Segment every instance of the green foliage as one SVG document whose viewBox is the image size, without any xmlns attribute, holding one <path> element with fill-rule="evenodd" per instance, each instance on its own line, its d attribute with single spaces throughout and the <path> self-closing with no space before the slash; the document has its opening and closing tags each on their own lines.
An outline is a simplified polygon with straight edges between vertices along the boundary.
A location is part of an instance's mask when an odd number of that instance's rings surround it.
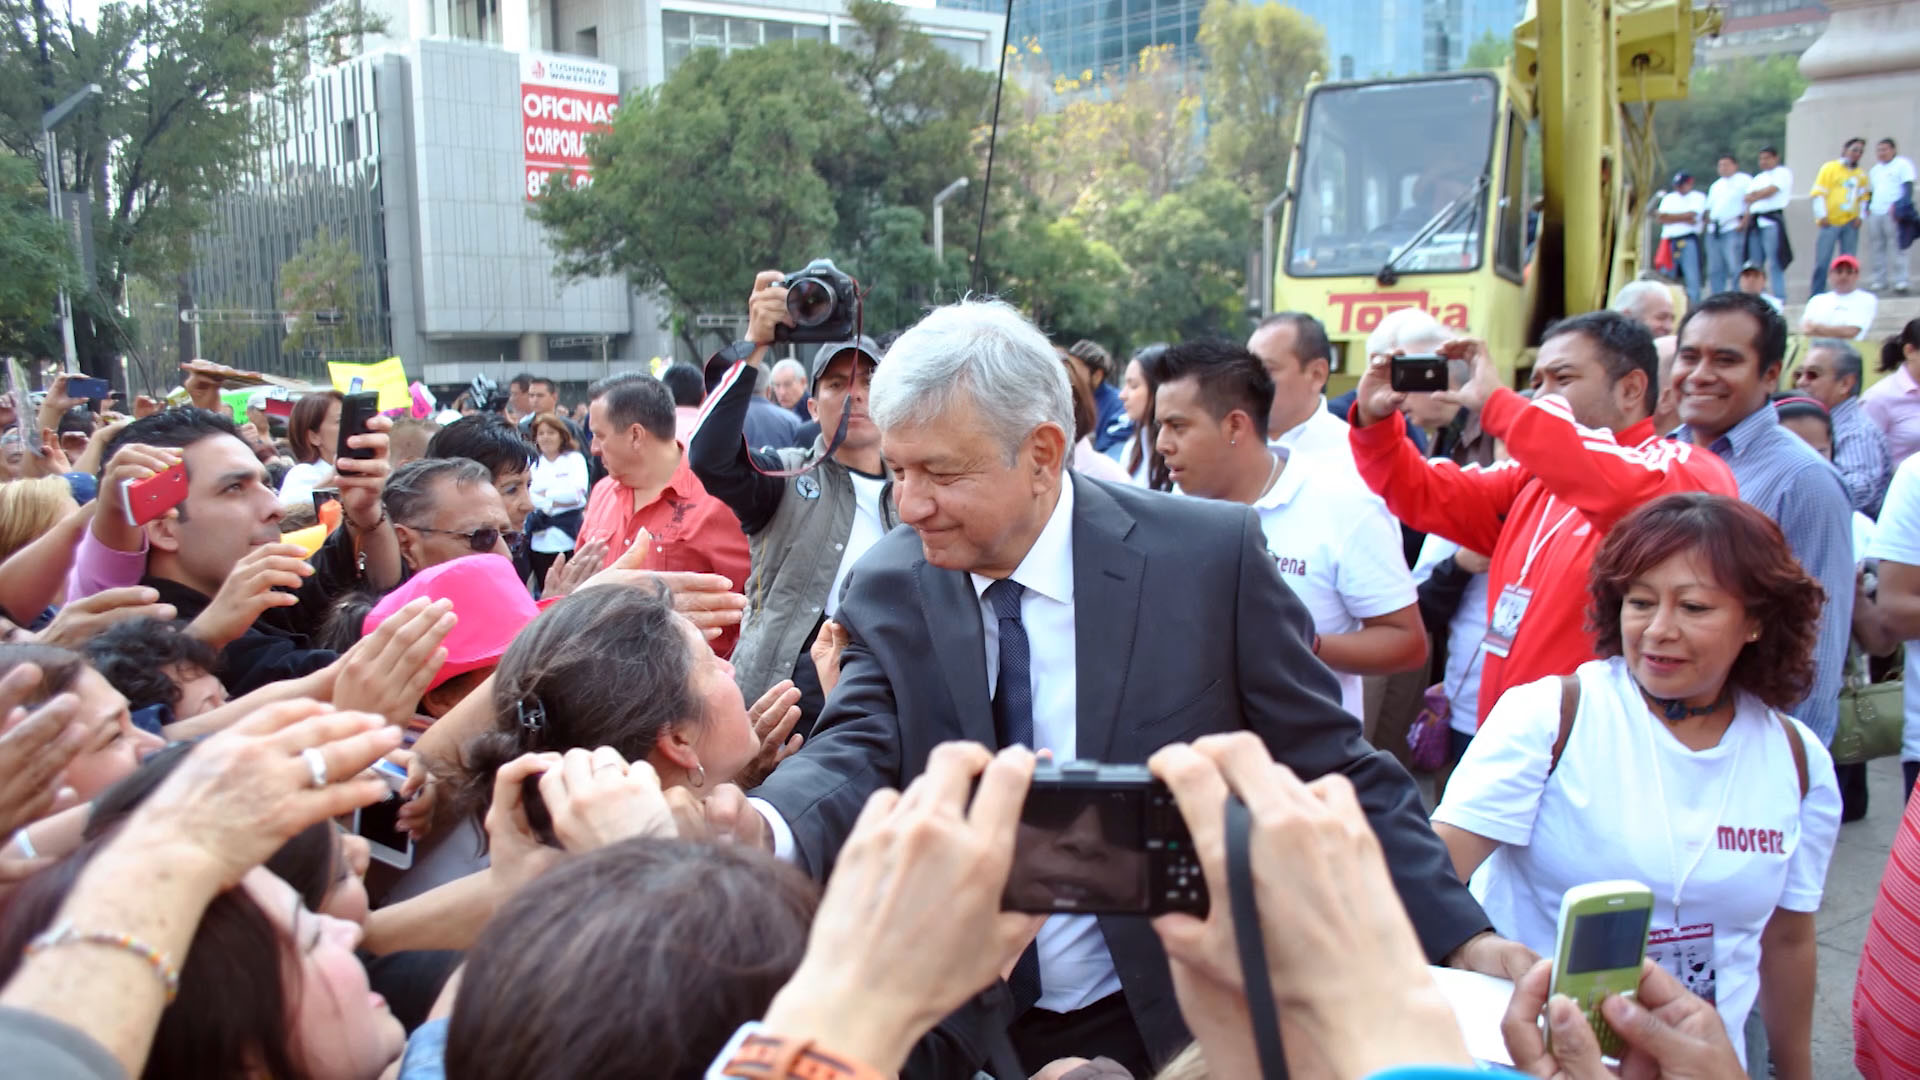
<svg viewBox="0 0 1920 1080">
<path fill-rule="evenodd" d="M 59 130 L 62 188 L 92 193 L 96 276 L 76 298 L 78 351 L 87 370 L 104 374 L 130 338 L 118 311 L 131 275 L 170 280 L 189 264 L 191 234 L 204 223 L 210 199 L 236 182 L 251 150 L 247 102 L 305 73 L 308 64 L 339 56 L 347 39 L 382 28 L 355 0 L 174 0 L 163 3 L 105 3 L 90 22 L 75 22 L 64 5 L 56 9 L 41 0 L 0 1 L 0 146 L 37 164 L 41 161 L 41 114 L 90 82 L 104 91 L 68 119 Z"/>
<path fill-rule="evenodd" d="M 1296 129 L 1297 114 L 1308 76 L 1328 67 L 1325 33 L 1313 19 L 1292 8 L 1277 4 L 1248 5 L 1225 0 L 1209 0 L 1202 16 L 1199 41 L 1207 55 L 1206 106 L 1209 123 L 1206 155 L 1216 171 L 1238 183 L 1260 205 L 1284 188 L 1288 160 Z"/>
<path fill-rule="evenodd" d="M 323 229 L 280 267 L 281 311 L 300 313 L 286 334 L 282 349 L 290 353 L 304 347 L 309 337 L 316 335 L 328 346 L 354 347 L 360 344 L 359 324 L 363 306 L 357 280 L 362 268 L 362 258 L 348 243 L 333 236 L 330 230 Z"/>
<path fill-rule="evenodd" d="M 1136 196 L 1117 210 L 1110 228 L 1118 252 L 1130 269 L 1129 303 L 1138 313 L 1130 328 L 1136 340 L 1181 340 L 1220 335 L 1239 338 L 1249 330 L 1245 318 L 1245 267 L 1250 246 L 1253 209 L 1246 194 L 1235 184 L 1217 177 L 1196 182 L 1169 196 L 1155 200 Z"/>
<path fill-rule="evenodd" d="M 1487 31 L 1469 46 L 1463 67 L 1469 70 L 1492 70 L 1504 68 L 1508 63 L 1514 51 L 1511 35 L 1497 35 L 1491 31 Z"/>
<path fill-rule="evenodd" d="M 1656 135 L 1666 163 L 1660 182 L 1681 168 L 1694 174 L 1703 186 L 1716 175 L 1716 160 L 1723 151 L 1736 154 L 1745 172 L 1757 172 L 1756 153 L 1763 144 L 1784 148 L 1787 113 L 1806 87 L 1794 55 L 1739 60 L 1695 71 L 1687 100 L 1659 104 L 1654 118 Z M 1832 149 L 1839 150 L 1838 136 Z"/>
<path fill-rule="evenodd" d="M 29 160 L 0 151 L 0 354 L 51 354 L 54 350 L 53 315 L 60 286 L 78 284 L 78 268 L 71 254 L 63 229 L 50 215 L 44 186 Z"/>
</svg>

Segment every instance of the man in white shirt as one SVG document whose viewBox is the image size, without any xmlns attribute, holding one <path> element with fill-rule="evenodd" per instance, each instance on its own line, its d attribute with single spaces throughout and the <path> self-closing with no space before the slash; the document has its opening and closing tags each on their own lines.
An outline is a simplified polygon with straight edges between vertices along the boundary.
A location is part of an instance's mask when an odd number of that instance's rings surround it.
<svg viewBox="0 0 1920 1080">
<path fill-rule="evenodd" d="M 1865 340 L 1877 313 L 1877 299 L 1872 292 L 1857 288 L 1860 272 L 1859 260 L 1853 255 L 1843 254 L 1833 257 L 1828 274 L 1831 290 L 1813 296 L 1806 305 L 1800 329 L 1807 336 L 1855 340 Z"/>
<path fill-rule="evenodd" d="M 1418 668 L 1426 659 L 1427 645 L 1415 587 L 1403 556 L 1397 523 L 1359 477 L 1311 455 L 1268 445 L 1261 417 L 1269 414 L 1273 383 L 1257 356 L 1227 342 L 1201 341 L 1172 346 L 1162 355 L 1163 376 L 1156 393 L 1157 446 L 1180 490 L 1189 495 L 1251 505 L 1259 515 L 1267 547 L 1283 578 L 1312 614 L 1315 633 L 1313 652 L 1339 676 L 1343 707 L 1363 719 L 1362 675 L 1385 675 Z"/>
<path fill-rule="evenodd" d="M 1718 177 L 1709 188 L 1707 194 L 1706 242 L 1709 258 L 1709 292 L 1716 293 L 1726 291 L 1733 286 L 1733 279 L 1747 260 L 1745 252 L 1746 235 L 1743 230 L 1746 208 L 1744 198 L 1753 179 L 1740 168 L 1736 158 L 1731 153 L 1721 154 L 1717 162 Z"/>
<path fill-rule="evenodd" d="M 1314 316 L 1299 312 L 1278 312 L 1263 319 L 1246 344 L 1265 368 L 1273 384 L 1272 404 L 1266 427 L 1275 445 L 1292 452 L 1334 455 L 1350 463 L 1349 424 L 1328 411 L 1324 389 L 1330 373 L 1331 346 L 1323 325 Z"/>
<path fill-rule="evenodd" d="M 1768 272 L 1770 294 L 1784 300 L 1786 296 L 1785 268 L 1791 253 L 1786 240 L 1782 215 L 1791 197 L 1793 179 L 1791 170 L 1781 163 L 1777 149 L 1768 145 L 1758 152 L 1758 161 L 1762 171 L 1754 176 L 1743 199 L 1749 213 L 1747 258 L 1765 263 Z"/>
<path fill-rule="evenodd" d="M 1909 251 L 1901 249 L 1898 242 L 1899 228 L 1893 212 L 1896 202 L 1903 197 L 1912 197 L 1916 180 L 1916 167 L 1911 159 L 1897 154 L 1894 139 L 1882 138 L 1876 146 L 1876 162 L 1868 171 L 1871 194 L 1866 225 L 1873 270 L 1872 292 L 1881 293 L 1890 287 L 1899 294 L 1907 293 L 1910 286 Z"/>
<path fill-rule="evenodd" d="M 1663 196 L 1655 212 L 1661 226 L 1661 239 L 1669 245 L 1674 264 L 1683 283 L 1690 303 L 1698 303 L 1703 269 L 1699 245 L 1701 230 L 1707 214 L 1709 196 L 1696 190 L 1691 173 L 1680 171 L 1673 177 L 1673 189 Z"/>
</svg>

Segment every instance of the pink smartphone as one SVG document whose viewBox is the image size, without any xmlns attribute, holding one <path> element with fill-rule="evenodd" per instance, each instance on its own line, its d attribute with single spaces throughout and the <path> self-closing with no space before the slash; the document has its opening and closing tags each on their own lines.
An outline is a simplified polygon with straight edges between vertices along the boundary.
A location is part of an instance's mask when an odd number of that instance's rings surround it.
<svg viewBox="0 0 1920 1080">
<path fill-rule="evenodd" d="M 156 519 L 181 503 L 188 493 L 188 479 L 183 461 L 161 472 L 143 479 L 123 481 L 123 499 L 129 524 L 138 527 Z"/>
</svg>

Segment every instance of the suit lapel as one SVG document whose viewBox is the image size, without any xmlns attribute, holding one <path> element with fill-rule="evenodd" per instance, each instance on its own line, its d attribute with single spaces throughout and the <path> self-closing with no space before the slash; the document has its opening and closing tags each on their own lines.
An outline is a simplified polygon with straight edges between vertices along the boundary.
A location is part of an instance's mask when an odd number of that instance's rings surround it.
<svg viewBox="0 0 1920 1080">
<path fill-rule="evenodd" d="M 1114 739 L 1121 722 L 1120 712 L 1137 632 L 1145 555 L 1125 542 L 1135 520 L 1101 487 L 1074 474 L 1076 508 L 1072 541 L 1073 550 L 1076 665 L 1081 676 L 1076 680 L 1076 757 L 1089 760 L 1109 760 Z"/>
<path fill-rule="evenodd" d="M 974 593 L 969 574 L 933 567 L 922 560 L 915 571 L 931 644 L 947 683 L 960 736 L 994 749 L 998 746 L 987 685 L 983 634 L 978 596 Z"/>
</svg>

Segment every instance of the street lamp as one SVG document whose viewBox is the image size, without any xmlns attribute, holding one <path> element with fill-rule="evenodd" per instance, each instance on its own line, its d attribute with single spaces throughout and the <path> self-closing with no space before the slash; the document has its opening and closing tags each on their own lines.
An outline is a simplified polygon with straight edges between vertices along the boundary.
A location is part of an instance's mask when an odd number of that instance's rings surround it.
<svg viewBox="0 0 1920 1080">
<path fill-rule="evenodd" d="M 57 223 L 65 227 L 59 204 L 59 173 L 56 128 L 90 98 L 104 93 L 98 83 L 91 83 L 42 115 L 42 129 L 45 142 L 46 181 L 49 193 L 50 212 Z M 66 371 L 78 374 L 77 351 L 74 338 L 71 300 L 63 285 L 58 294 L 58 312 L 61 321 Z"/>
<path fill-rule="evenodd" d="M 944 202 L 966 188 L 969 182 L 967 178 L 961 177 L 943 188 L 933 199 L 933 249 L 937 262 L 944 267 Z"/>
</svg>

